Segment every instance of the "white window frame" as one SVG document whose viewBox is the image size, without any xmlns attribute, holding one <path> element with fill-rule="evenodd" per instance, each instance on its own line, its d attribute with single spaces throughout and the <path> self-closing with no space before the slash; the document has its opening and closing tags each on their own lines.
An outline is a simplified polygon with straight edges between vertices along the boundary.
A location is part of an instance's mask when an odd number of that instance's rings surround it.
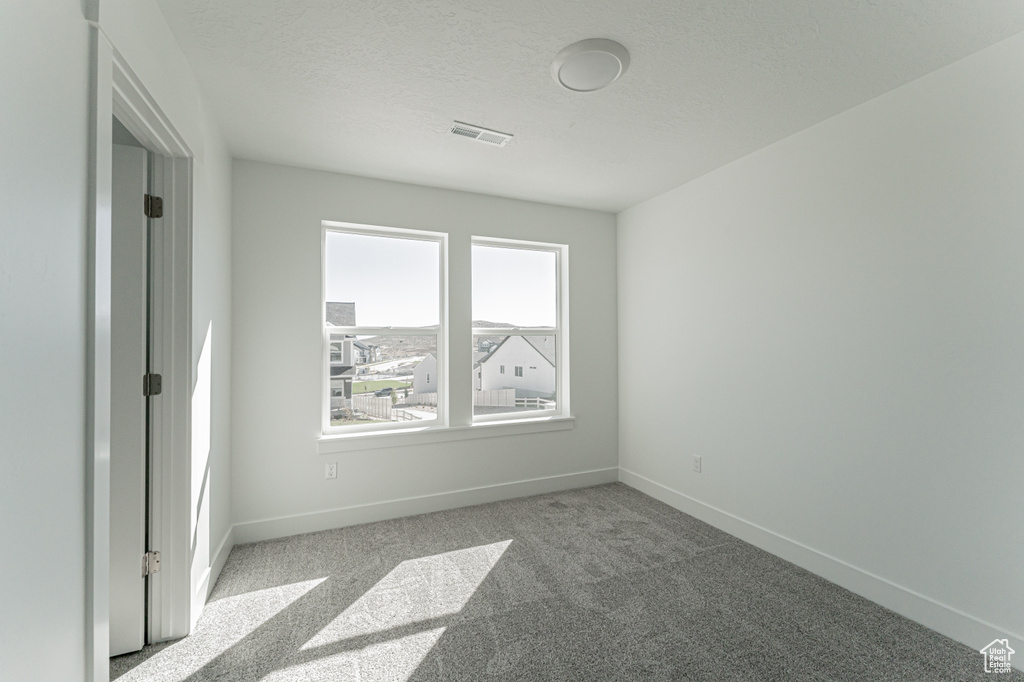
<svg viewBox="0 0 1024 682">
<path fill-rule="evenodd" d="M 489 422 L 509 422 L 570 417 L 569 310 L 568 245 L 478 236 L 473 236 L 470 241 L 472 245 L 536 251 L 547 251 L 555 254 L 556 281 L 556 328 L 505 327 L 497 328 L 471 328 L 474 349 L 477 336 L 555 336 L 555 386 L 556 404 L 553 409 L 528 411 L 517 413 L 502 413 L 486 415 L 473 415 L 473 424 L 485 424 Z"/>
<path fill-rule="evenodd" d="M 323 220 L 321 224 L 321 302 L 320 324 L 322 331 L 321 373 L 322 377 L 321 406 L 322 433 L 324 437 L 355 434 L 387 433 L 444 429 L 449 426 L 447 369 L 448 329 L 448 306 L 447 275 L 448 233 Z M 439 243 L 439 324 L 431 327 L 411 327 L 327 326 L 326 321 L 326 236 L 330 232 L 434 242 Z M 435 381 L 438 395 L 436 420 L 425 423 L 409 422 L 343 426 L 333 426 L 330 422 L 331 388 L 330 365 L 330 336 L 338 333 L 355 336 L 436 336 L 435 356 L 437 367 Z"/>
</svg>

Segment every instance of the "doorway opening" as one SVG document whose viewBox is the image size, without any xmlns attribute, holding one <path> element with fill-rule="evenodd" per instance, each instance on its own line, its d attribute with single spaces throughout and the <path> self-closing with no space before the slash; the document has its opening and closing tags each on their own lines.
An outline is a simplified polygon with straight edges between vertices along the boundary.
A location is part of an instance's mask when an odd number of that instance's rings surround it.
<svg viewBox="0 0 1024 682">
<path fill-rule="evenodd" d="M 128 64 L 95 25 L 93 29 L 93 98 L 91 123 L 88 396 L 87 558 L 87 680 L 107 681 L 116 612 L 120 607 L 113 553 L 117 536 L 113 524 L 133 518 L 132 537 L 142 536 L 124 570 L 133 576 L 132 600 L 142 594 L 142 607 L 131 606 L 133 628 L 142 642 L 153 643 L 187 636 L 199 614 L 191 577 L 191 516 L 190 512 L 192 368 L 192 152 Z M 136 169 L 123 175 L 138 181 L 137 190 L 163 199 L 162 218 L 141 225 L 143 255 L 131 256 L 137 284 L 122 291 L 116 282 L 123 258 L 115 241 L 112 222 L 115 200 L 122 191 L 115 191 L 115 118 L 119 124 L 117 135 L 131 144 L 119 145 Z M 119 398 L 114 391 L 118 371 L 131 376 L 132 386 L 123 390 L 143 398 L 144 380 L 149 393 L 155 393 L 154 377 L 159 374 L 160 392 L 133 406 L 134 431 L 129 438 L 149 454 L 136 453 L 136 468 L 126 479 L 138 482 L 131 497 L 134 512 L 119 513 L 113 508 L 122 490 L 111 460 L 123 421 L 114 418 Z M 125 342 L 132 356 L 128 362 L 113 327 L 112 307 L 123 293 L 142 316 L 142 333 L 148 340 Z M 153 551 L 160 551 L 160 570 L 143 579 L 143 556 L 155 569 Z M 145 198 L 129 197 L 134 210 L 142 208 Z"/>
<path fill-rule="evenodd" d="M 151 410 L 161 391 L 154 390 L 156 373 L 151 372 L 151 340 L 152 253 L 150 246 L 162 215 L 152 210 L 150 169 L 158 160 L 116 118 L 112 118 L 111 243 L 111 379 L 109 615 L 110 621 L 110 657 L 136 651 L 148 642 L 149 577 L 159 571 L 159 550 L 151 549 L 150 512 Z"/>
</svg>

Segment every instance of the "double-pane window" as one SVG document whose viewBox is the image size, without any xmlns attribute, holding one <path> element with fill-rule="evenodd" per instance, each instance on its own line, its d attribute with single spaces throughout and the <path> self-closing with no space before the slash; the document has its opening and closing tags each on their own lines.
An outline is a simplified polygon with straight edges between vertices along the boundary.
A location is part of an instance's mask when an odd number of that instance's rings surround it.
<svg viewBox="0 0 1024 682">
<path fill-rule="evenodd" d="M 445 301 L 442 289 L 444 278 L 445 234 L 325 223 L 323 276 L 324 304 L 325 392 L 323 421 L 325 433 L 353 430 L 371 430 L 436 423 L 446 401 L 437 399 L 444 387 L 441 381 L 444 354 L 442 323 Z"/>
<path fill-rule="evenodd" d="M 567 248 L 561 245 L 474 238 L 470 251 L 472 275 L 472 328 L 446 330 L 447 234 L 325 221 L 323 251 L 323 430 L 324 434 L 438 426 L 462 423 L 568 415 L 567 394 L 565 307 Z M 454 334 L 472 334 L 472 386 L 449 386 L 447 337 Z M 456 403 L 467 413 L 447 415 L 449 390 L 472 392 L 472 402 L 464 393 Z"/>
<path fill-rule="evenodd" d="M 474 343 L 474 421 L 538 416 L 561 411 L 560 395 L 564 382 L 559 369 L 562 350 L 561 316 L 564 303 L 561 295 L 565 248 L 560 246 L 498 240 L 477 239 L 472 246 L 472 311 Z M 506 373 L 506 365 L 512 366 L 512 372 Z"/>
</svg>

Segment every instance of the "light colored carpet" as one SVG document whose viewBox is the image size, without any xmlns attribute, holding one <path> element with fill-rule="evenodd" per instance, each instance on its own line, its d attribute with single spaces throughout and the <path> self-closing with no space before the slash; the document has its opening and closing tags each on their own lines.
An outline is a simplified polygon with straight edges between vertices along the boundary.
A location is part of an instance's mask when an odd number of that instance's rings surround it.
<svg viewBox="0 0 1024 682">
<path fill-rule="evenodd" d="M 618 483 L 304 535 L 235 547 L 192 636 L 111 660 L 112 679 L 129 682 L 267 681 L 336 682 L 392 680 L 709 680 L 850 680 L 987 680 L 980 654 Z M 1024 674 L 1016 672 L 997 679 L 1020 682 Z"/>
</svg>

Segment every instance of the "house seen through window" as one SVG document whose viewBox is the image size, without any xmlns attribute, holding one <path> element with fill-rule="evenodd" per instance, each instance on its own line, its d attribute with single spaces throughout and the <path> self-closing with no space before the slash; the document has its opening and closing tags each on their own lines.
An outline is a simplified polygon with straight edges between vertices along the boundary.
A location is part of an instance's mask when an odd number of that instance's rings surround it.
<svg viewBox="0 0 1024 682">
<path fill-rule="evenodd" d="M 438 421 L 438 395 L 437 368 L 442 315 L 441 283 L 442 241 L 431 233 L 324 225 L 324 294 L 325 378 L 324 433 L 354 429 L 375 430 L 413 423 L 421 424 Z"/>
<path fill-rule="evenodd" d="M 559 410 L 559 387 L 562 382 L 558 369 L 560 348 L 560 257 L 563 252 L 557 246 L 482 239 L 472 245 L 472 311 L 474 342 L 474 417 L 475 421 L 531 415 Z M 514 368 L 511 376 L 504 371 L 506 363 Z M 532 367 L 529 372 L 524 372 L 524 366 Z"/>
</svg>

